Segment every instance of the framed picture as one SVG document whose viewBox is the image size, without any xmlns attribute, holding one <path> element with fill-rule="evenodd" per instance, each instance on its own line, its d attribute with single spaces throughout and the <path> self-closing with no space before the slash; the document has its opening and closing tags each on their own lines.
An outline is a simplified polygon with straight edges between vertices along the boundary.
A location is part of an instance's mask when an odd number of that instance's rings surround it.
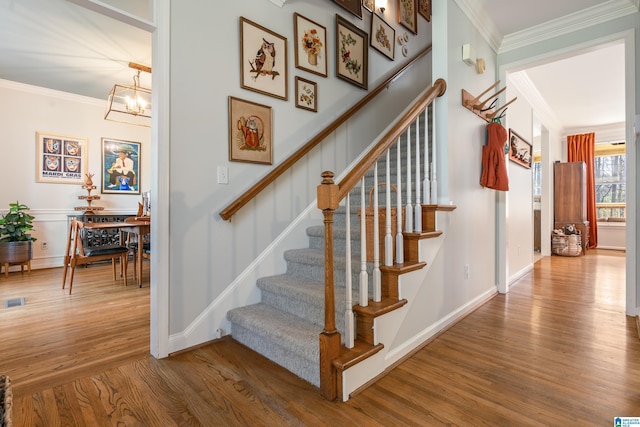
<svg viewBox="0 0 640 427">
<path fill-rule="evenodd" d="M 512 129 L 509 129 L 509 159 L 514 162 L 526 168 L 531 168 L 532 160 L 532 145 L 526 141 Z"/>
<path fill-rule="evenodd" d="M 429 22 L 431 21 L 431 6 L 432 0 L 417 0 L 418 2 L 418 13 L 423 17 Z"/>
<path fill-rule="evenodd" d="M 317 83 L 304 79 L 300 77 L 296 76 L 295 80 L 296 90 L 296 107 L 299 108 L 312 111 L 317 113 Z"/>
<path fill-rule="evenodd" d="M 101 192 L 113 194 L 141 194 L 140 188 L 141 184 L 140 174 L 141 144 L 137 142 L 125 141 L 116 139 L 102 138 L 102 173 Z"/>
<path fill-rule="evenodd" d="M 84 175 L 87 171 L 87 153 L 88 143 L 86 138 L 82 138 L 69 136 L 52 134 L 43 132 L 37 132 L 36 135 L 36 182 L 49 183 L 78 184 L 84 184 Z"/>
<path fill-rule="evenodd" d="M 398 22 L 403 26 L 413 33 L 417 35 L 417 17 L 416 0 L 398 0 Z"/>
<path fill-rule="evenodd" d="M 372 16 L 370 32 L 371 36 L 370 40 L 371 46 L 392 60 L 394 60 L 395 48 L 395 29 L 389 25 L 378 15 L 374 13 Z"/>
<path fill-rule="evenodd" d="M 357 17 L 362 19 L 362 0 L 334 0 L 335 4 L 336 3 Z"/>
<path fill-rule="evenodd" d="M 327 70 L 326 29 L 325 27 L 310 20 L 297 13 L 294 13 L 295 54 L 295 67 L 327 78 Z"/>
<path fill-rule="evenodd" d="M 368 86 L 368 34 L 337 14 L 336 16 L 336 73 L 337 77 L 349 82 L 366 90 Z"/>
<path fill-rule="evenodd" d="M 229 96 L 228 100 L 229 118 L 229 160 L 232 161 L 267 164 L 272 164 L 273 145 L 272 138 L 272 109 L 268 106 Z"/>
<path fill-rule="evenodd" d="M 362 0 L 362 6 L 367 10 L 370 12 L 374 12 L 375 8 L 375 0 Z"/>
<path fill-rule="evenodd" d="M 288 100 L 287 81 L 287 39 L 243 17 L 240 17 L 241 83 L 242 88 L 250 90 L 284 100 Z"/>
</svg>

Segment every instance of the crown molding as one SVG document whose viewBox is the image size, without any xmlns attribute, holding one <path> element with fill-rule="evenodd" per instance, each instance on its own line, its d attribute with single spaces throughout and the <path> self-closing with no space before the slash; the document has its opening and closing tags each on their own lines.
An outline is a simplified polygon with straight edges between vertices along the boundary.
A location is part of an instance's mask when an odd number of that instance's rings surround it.
<svg viewBox="0 0 640 427">
<path fill-rule="evenodd" d="M 566 139 L 568 135 L 582 134 L 591 132 L 595 133 L 595 144 L 601 144 L 615 142 L 626 141 L 626 131 L 625 122 L 621 122 L 619 123 L 615 123 L 597 126 L 587 126 L 570 128 L 566 128 L 563 130 L 562 137 Z"/>
<path fill-rule="evenodd" d="M 498 29 L 494 22 L 484 9 L 480 8 L 480 3 L 476 0 L 455 0 L 456 3 L 471 22 L 474 27 L 478 30 L 481 35 L 495 52 L 499 52 L 498 51 L 503 39 L 503 35 Z"/>
<path fill-rule="evenodd" d="M 87 104 L 104 108 L 106 104 L 106 97 L 105 100 L 65 92 L 26 84 L 13 81 L 0 79 L 0 88 L 2 88 L 43 96 L 47 96 L 62 100 Z"/>
<path fill-rule="evenodd" d="M 561 132 L 563 131 L 563 126 L 552 108 L 547 103 L 536 87 L 526 73 L 526 71 L 517 72 L 509 74 L 509 84 L 513 84 L 518 91 L 525 97 L 533 109 L 540 122 L 543 123 L 546 128 L 555 130 Z"/>
<path fill-rule="evenodd" d="M 547 22 L 524 30 L 505 35 L 498 50 L 499 55 L 503 53 L 549 39 L 570 33 L 585 28 L 602 23 L 638 12 L 640 8 L 640 0 L 612 0 Z"/>
</svg>

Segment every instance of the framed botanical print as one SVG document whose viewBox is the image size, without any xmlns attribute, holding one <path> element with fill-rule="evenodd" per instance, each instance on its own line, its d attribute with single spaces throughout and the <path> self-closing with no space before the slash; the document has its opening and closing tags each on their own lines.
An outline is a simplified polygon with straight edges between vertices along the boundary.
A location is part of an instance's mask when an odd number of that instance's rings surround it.
<svg viewBox="0 0 640 427">
<path fill-rule="evenodd" d="M 432 0 L 417 0 L 418 2 L 418 13 L 423 17 L 429 22 L 431 21 L 431 8 Z"/>
<path fill-rule="evenodd" d="M 336 3 L 351 13 L 358 18 L 362 19 L 362 0 L 334 0 L 335 4 Z"/>
<path fill-rule="evenodd" d="M 378 15 L 374 13 L 371 20 L 370 41 L 371 46 L 392 60 L 394 59 L 395 49 L 395 30 Z"/>
<path fill-rule="evenodd" d="M 141 184 L 140 168 L 141 152 L 141 144 L 137 142 L 126 141 L 117 139 L 102 138 L 102 173 L 101 192 L 109 194 L 141 194 L 140 188 Z"/>
<path fill-rule="evenodd" d="M 526 141 L 512 129 L 509 129 L 509 159 L 514 162 L 526 168 L 531 168 L 532 160 L 532 145 Z"/>
<path fill-rule="evenodd" d="M 316 83 L 297 76 L 296 76 L 295 80 L 296 90 L 295 89 L 296 97 L 296 107 L 299 108 L 317 112 L 317 85 Z"/>
<path fill-rule="evenodd" d="M 336 16 L 336 73 L 337 77 L 362 88 L 366 90 L 368 86 L 368 34 L 337 14 Z"/>
<path fill-rule="evenodd" d="M 294 12 L 295 55 L 295 67 L 327 78 L 327 57 L 326 28 L 323 26 Z"/>
<path fill-rule="evenodd" d="M 241 162 L 272 164 L 273 147 L 272 134 L 272 108 L 268 106 L 230 96 L 228 100 L 229 130 L 229 160 Z"/>
<path fill-rule="evenodd" d="M 88 143 L 86 138 L 82 138 L 41 132 L 37 132 L 36 135 L 36 182 L 47 183 L 80 184 L 84 184 L 84 175 L 87 171 L 87 155 Z"/>
<path fill-rule="evenodd" d="M 243 17 L 240 17 L 240 33 L 241 87 L 250 90 L 284 100 L 288 100 L 287 83 L 287 39 L 266 28 Z"/>
<path fill-rule="evenodd" d="M 398 22 L 403 26 L 416 35 L 418 31 L 417 21 L 417 17 L 416 0 L 398 0 Z"/>
<path fill-rule="evenodd" d="M 375 8 L 375 0 L 362 0 L 362 6 L 367 10 L 370 12 L 374 12 Z"/>
</svg>

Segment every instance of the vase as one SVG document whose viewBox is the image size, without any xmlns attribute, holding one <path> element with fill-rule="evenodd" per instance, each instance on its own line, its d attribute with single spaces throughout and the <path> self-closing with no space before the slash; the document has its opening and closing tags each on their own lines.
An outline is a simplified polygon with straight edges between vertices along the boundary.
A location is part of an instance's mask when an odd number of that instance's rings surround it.
<svg viewBox="0 0 640 427">
<path fill-rule="evenodd" d="M 317 65 L 317 57 L 318 55 L 311 52 L 309 52 L 308 55 L 308 61 L 310 65 Z"/>
</svg>

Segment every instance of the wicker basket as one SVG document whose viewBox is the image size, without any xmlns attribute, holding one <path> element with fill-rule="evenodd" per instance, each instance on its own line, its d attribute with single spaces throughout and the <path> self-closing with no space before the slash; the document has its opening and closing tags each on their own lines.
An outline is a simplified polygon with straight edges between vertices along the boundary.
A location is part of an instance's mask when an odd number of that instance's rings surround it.
<svg viewBox="0 0 640 427">
<path fill-rule="evenodd" d="M 5 375 L 0 375 L 0 427 L 13 427 L 12 416 L 12 406 L 13 400 L 11 384 L 9 377 Z"/>
<path fill-rule="evenodd" d="M 374 218 L 373 197 L 374 187 L 372 187 L 369 193 L 369 207 L 365 208 L 366 240 L 366 258 L 367 262 L 374 262 Z M 384 244 L 386 232 L 386 207 L 378 207 L 379 241 L 379 256 L 381 265 L 385 262 L 385 244 Z M 391 207 L 391 224 L 392 246 L 392 252 L 394 258 L 395 256 L 395 239 L 397 232 L 397 207 Z M 383 183 L 379 183 L 378 186 L 389 185 L 397 194 L 397 187 L 393 184 Z M 361 208 L 358 211 L 359 220 L 361 217 Z"/>
<path fill-rule="evenodd" d="M 552 237 L 552 253 L 556 255 L 567 256 L 578 256 L 582 253 L 581 234 L 561 235 L 554 234 Z"/>
</svg>

